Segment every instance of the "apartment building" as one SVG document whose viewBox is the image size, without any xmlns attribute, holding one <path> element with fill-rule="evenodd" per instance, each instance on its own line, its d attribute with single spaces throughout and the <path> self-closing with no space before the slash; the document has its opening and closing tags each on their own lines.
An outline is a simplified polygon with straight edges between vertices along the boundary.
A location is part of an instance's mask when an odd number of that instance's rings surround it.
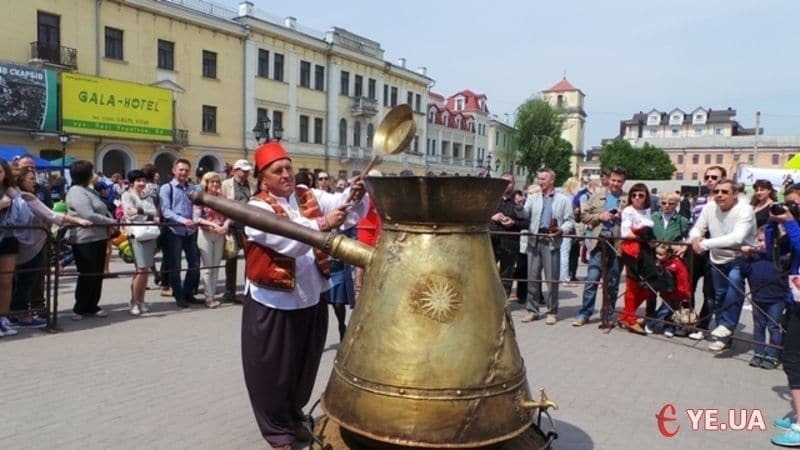
<svg viewBox="0 0 800 450">
<path fill-rule="evenodd" d="M 166 177 L 173 161 L 180 157 L 215 170 L 224 170 L 226 162 L 248 157 L 257 144 L 253 129 L 268 123 L 273 137 L 279 128 L 299 168 L 331 171 L 347 176 L 361 171 L 373 153 L 372 140 L 382 117 L 393 106 L 406 102 L 414 108 L 417 134 L 409 149 L 401 155 L 388 157 L 381 169 L 394 173 L 406 168 L 422 173 L 426 162 L 420 146 L 426 139 L 426 120 L 422 102 L 433 82 L 424 68 L 407 69 L 405 59 L 387 63 L 381 44 L 336 27 L 324 33 L 303 27 L 293 18 L 278 18 L 243 1 L 237 9 L 204 0 L 33 0 L 9 3 L 2 27 L 5 40 L 0 57 L 7 65 L 43 71 L 35 76 L 55 80 L 51 90 L 60 92 L 47 126 L 0 123 L 0 144 L 18 146 L 49 160 L 61 155 L 94 161 L 98 169 L 106 173 L 123 172 L 152 161 Z M 121 110 L 119 106 L 135 100 L 138 108 Z M 62 148 L 59 135 L 68 135 L 68 143 Z"/>
</svg>

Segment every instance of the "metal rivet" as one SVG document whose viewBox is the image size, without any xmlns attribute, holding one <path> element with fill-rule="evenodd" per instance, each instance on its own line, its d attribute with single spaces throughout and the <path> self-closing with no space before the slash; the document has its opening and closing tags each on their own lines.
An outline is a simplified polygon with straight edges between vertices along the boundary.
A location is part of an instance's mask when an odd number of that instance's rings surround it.
<svg viewBox="0 0 800 450">
<path fill-rule="evenodd" d="M 405 393 L 405 389 L 400 389 L 399 392 L 402 395 L 406 394 Z"/>
<path fill-rule="evenodd" d="M 358 382 L 358 381 L 357 377 L 353 377 L 353 382 Z"/>
<path fill-rule="evenodd" d="M 503 389 L 507 388 L 507 384 L 503 384 L 502 387 Z"/>
<path fill-rule="evenodd" d="M 462 395 L 462 391 L 461 390 L 457 390 L 456 393 L 457 396 L 461 396 Z"/>
<path fill-rule="evenodd" d="M 438 229 L 438 225 L 434 224 L 432 227 L 434 230 L 437 229 Z"/>
</svg>

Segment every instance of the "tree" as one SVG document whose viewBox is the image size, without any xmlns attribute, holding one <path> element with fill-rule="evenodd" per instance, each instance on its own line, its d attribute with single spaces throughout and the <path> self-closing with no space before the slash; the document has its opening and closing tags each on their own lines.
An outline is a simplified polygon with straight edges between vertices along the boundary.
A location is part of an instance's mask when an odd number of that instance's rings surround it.
<svg viewBox="0 0 800 450">
<path fill-rule="evenodd" d="M 545 100 L 539 97 L 535 97 L 528 100 L 517 109 L 513 142 L 518 151 L 517 163 L 528 169 L 529 176 L 533 176 L 540 167 L 546 167 L 552 169 L 556 175 L 556 185 L 560 184 L 572 175 L 570 169 L 570 158 L 572 154 L 572 144 L 560 137 L 565 123 L 565 117 L 562 111 L 552 106 Z"/>
<path fill-rule="evenodd" d="M 642 148 L 633 148 L 628 141 L 621 139 L 616 139 L 603 147 L 600 157 L 601 169 L 610 169 L 616 167 L 621 167 L 625 169 L 628 179 L 646 180 L 671 179 L 676 169 L 665 151 L 646 142 Z"/>
</svg>

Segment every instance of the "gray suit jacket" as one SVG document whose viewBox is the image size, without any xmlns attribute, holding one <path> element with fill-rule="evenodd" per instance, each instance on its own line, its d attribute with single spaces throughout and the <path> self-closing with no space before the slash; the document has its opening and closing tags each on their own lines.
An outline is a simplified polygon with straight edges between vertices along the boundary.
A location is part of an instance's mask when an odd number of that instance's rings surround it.
<svg viewBox="0 0 800 450">
<path fill-rule="evenodd" d="M 571 202 L 569 198 L 563 194 L 555 192 L 552 204 L 553 216 L 563 234 L 571 233 L 575 225 Z M 542 194 L 540 193 L 527 198 L 523 211 L 528 216 L 530 221 L 529 230 L 532 233 L 537 233 L 539 228 L 539 223 L 541 218 L 543 202 Z M 536 236 L 529 237 L 529 246 L 535 245 L 539 242 Z M 560 236 L 553 240 L 554 246 L 560 246 L 562 238 Z"/>
</svg>

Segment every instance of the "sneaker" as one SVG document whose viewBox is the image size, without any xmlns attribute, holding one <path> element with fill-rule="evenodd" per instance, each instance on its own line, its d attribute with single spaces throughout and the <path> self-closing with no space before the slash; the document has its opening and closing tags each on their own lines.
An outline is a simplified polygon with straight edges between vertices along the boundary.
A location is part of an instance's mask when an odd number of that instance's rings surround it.
<svg viewBox="0 0 800 450">
<path fill-rule="evenodd" d="M 708 350 L 714 352 L 720 352 L 730 347 L 729 346 L 729 345 L 722 341 L 714 341 L 708 346 Z"/>
<path fill-rule="evenodd" d="M 529 312 L 528 314 L 524 316 L 521 320 L 521 322 L 526 323 L 532 322 L 540 319 L 539 315 L 533 312 Z"/>
<path fill-rule="evenodd" d="M 572 321 L 572 326 L 575 327 L 579 327 L 584 325 L 587 323 L 587 319 L 580 317 L 578 317 Z"/>
<path fill-rule="evenodd" d="M 164 287 L 166 288 L 162 288 L 160 295 L 163 297 L 172 297 L 172 289 L 168 287 Z"/>
<path fill-rule="evenodd" d="M 773 357 L 765 356 L 762 360 L 760 367 L 763 369 L 769 370 L 773 370 L 779 367 L 780 363 L 781 362 L 777 359 Z"/>
<path fill-rule="evenodd" d="M 149 313 L 150 311 L 150 309 L 148 305 L 144 302 L 142 302 L 139 306 L 141 313 Z"/>
<path fill-rule="evenodd" d="M 772 443 L 779 446 L 792 447 L 800 447 L 800 427 L 796 424 L 792 424 L 784 433 L 773 436 L 771 440 Z"/>
<path fill-rule="evenodd" d="M 755 354 L 751 360 L 749 361 L 748 365 L 752 367 L 761 367 L 761 364 L 763 359 L 763 355 Z M 783 427 L 785 429 L 789 427 Z"/>
<path fill-rule="evenodd" d="M 104 310 L 101 308 L 100 308 L 91 316 L 98 318 L 104 318 L 108 317 L 108 313 Z"/>
<path fill-rule="evenodd" d="M 678 329 L 674 331 L 674 336 L 679 337 L 687 337 L 689 334 L 687 330 L 683 328 L 678 328 Z"/>
<path fill-rule="evenodd" d="M 645 325 L 644 328 L 644 333 L 647 335 L 651 335 L 653 334 L 653 330 L 648 326 L 650 325 Z"/>
<path fill-rule="evenodd" d="M 18 334 L 17 330 L 13 328 L 8 318 L 4 317 L 0 317 L 0 332 L 5 336 L 12 336 Z"/>
<path fill-rule="evenodd" d="M 48 324 L 45 320 L 33 315 L 29 319 L 23 320 L 18 320 L 15 325 L 16 327 L 21 328 L 43 328 Z"/>
<path fill-rule="evenodd" d="M 206 304 L 206 302 L 194 296 L 188 296 L 183 300 L 186 302 L 190 304 L 195 304 L 202 305 Z"/>
<path fill-rule="evenodd" d="M 705 333 L 702 329 L 697 331 L 693 332 L 688 335 L 689 339 L 696 340 L 703 340 L 705 337 Z"/>
<path fill-rule="evenodd" d="M 71 317 L 71 320 L 75 321 L 79 321 L 83 320 L 84 316 L 82 314 L 74 313 L 73 313 Z"/>
<path fill-rule="evenodd" d="M 675 335 L 675 333 L 671 330 L 664 330 L 664 336 L 668 338 L 673 338 Z"/>
<path fill-rule="evenodd" d="M 774 420 L 772 425 L 779 429 L 786 430 L 790 429 L 793 423 L 794 423 L 792 419 L 784 417 L 785 418 L 779 418 Z"/>
<path fill-rule="evenodd" d="M 555 325 L 557 322 L 557 316 L 554 314 L 548 314 L 546 317 L 545 324 L 548 325 Z"/>
<path fill-rule="evenodd" d="M 140 316 L 141 314 L 140 308 L 138 304 L 135 304 L 131 306 L 129 310 L 129 314 L 133 316 Z"/>
<path fill-rule="evenodd" d="M 731 330 L 724 326 L 720 325 L 715 328 L 715 329 L 711 331 L 711 335 L 717 338 L 722 339 L 729 337 L 733 334 Z"/>
<path fill-rule="evenodd" d="M 207 301 L 205 302 L 205 306 L 210 309 L 214 309 L 220 306 L 220 302 L 217 300 L 212 299 L 212 300 Z"/>
</svg>

